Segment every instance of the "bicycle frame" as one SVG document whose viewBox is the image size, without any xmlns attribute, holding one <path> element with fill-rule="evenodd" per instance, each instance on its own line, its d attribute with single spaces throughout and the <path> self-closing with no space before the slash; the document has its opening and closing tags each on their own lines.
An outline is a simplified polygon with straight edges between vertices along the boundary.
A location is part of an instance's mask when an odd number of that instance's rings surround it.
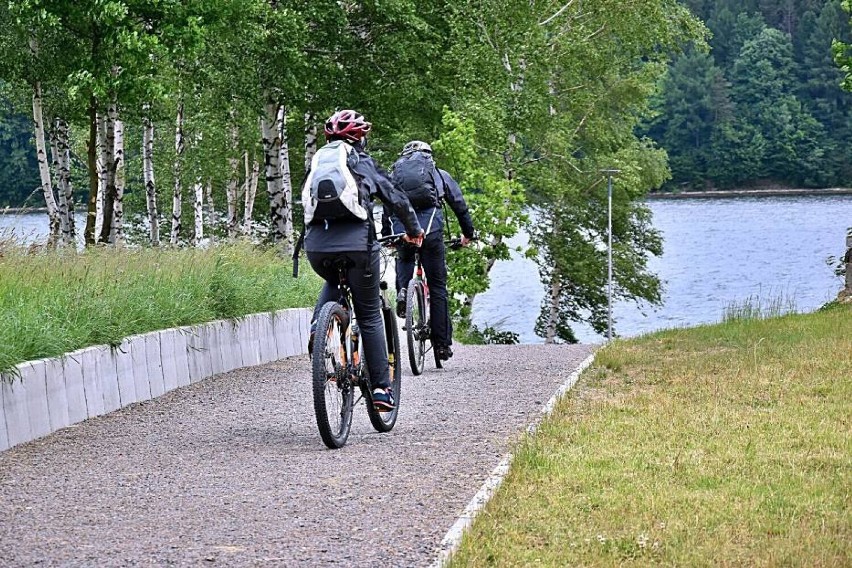
<svg viewBox="0 0 852 568">
<path fill-rule="evenodd" d="M 360 356 L 361 338 L 353 303 L 351 290 L 347 280 L 347 266 L 339 263 L 338 267 L 339 282 L 338 286 L 339 294 L 338 303 L 342 306 L 348 317 L 343 344 L 348 365 L 347 373 L 355 385 L 364 387 L 369 386 L 364 383 L 363 365 Z M 383 273 L 380 279 L 380 290 L 381 310 L 385 312 L 391 310 L 391 303 L 387 293 L 388 286 Z M 386 330 L 386 344 L 391 345 L 393 340 L 390 336 L 390 331 Z M 389 363 L 392 374 L 393 366 L 398 363 L 389 357 Z"/>
</svg>

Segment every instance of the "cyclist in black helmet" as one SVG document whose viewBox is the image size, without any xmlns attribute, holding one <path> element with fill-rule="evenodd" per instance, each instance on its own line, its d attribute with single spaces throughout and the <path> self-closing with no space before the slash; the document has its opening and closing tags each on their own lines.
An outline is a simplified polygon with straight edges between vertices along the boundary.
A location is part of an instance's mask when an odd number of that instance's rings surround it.
<svg viewBox="0 0 852 568">
<path fill-rule="evenodd" d="M 420 252 L 422 262 L 429 284 L 431 302 L 430 306 L 431 340 L 437 356 L 443 361 L 452 357 L 452 326 L 448 304 L 446 254 L 443 235 L 444 219 L 441 201 L 445 201 L 458 219 L 462 232 L 461 245 L 466 246 L 474 236 L 474 226 L 466 203 L 458 184 L 446 171 L 436 167 L 432 155 L 432 148 L 428 143 L 415 140 L 406 144 L 392 169 L 392 178 L 396 186 L 407 194 L 422 227 L 427 231 Z M 404 319 L 406 307 L 406 290 L 414 269 L 414 249 L 407 245 L 400 247 L 396 265 L 397 316 Z M 385 207 L 382 234 L 401 233 L 404 227 L 400 217 Z"/>
</svg>

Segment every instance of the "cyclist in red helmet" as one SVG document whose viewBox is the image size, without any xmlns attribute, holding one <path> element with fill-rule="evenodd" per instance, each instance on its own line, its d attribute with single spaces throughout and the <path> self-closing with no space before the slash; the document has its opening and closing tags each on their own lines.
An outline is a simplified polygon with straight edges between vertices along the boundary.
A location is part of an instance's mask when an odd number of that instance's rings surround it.
<svg viewBox="0 0 852 568">
<path fill-rule="evenodd" d="M 423 231 L 408 198 L 392 184 L 388 175 L 365 151 L 366 141 L 371 125 L 361 114 L 353 110 L 339 110 L 325 122 L 324 132 L 329 147 L 339 140 L 349 146 L 335 145 L 340 154 L 330 154 L 332 159 L 325 162 L 314 160 L 303 184 L 303 197 L 312 171 L 325 167 L 336 168 L 340 163 L 334 156 L 344 156 L 349 171 L 357 186 L 357 204 L 348 203 L 361 214 L 346 215 L 346 211 L 339 215 L 306 215 L 304 246 L 309 261 L 314 271 L 326 281 L 314 310 L 314 321 L 325 302 L 337 300 L 339 277 L 333 261 L 341 257 L 347 258 L 351 267 L 347 276 L 351 289 L 370 375 L 374 404 L 378 411 L 391 411 L 395 405 L 390 387 L 389 370 L 380 299 L 380 247 L 377 240 L 371 201 L 377 196 L 401 221 L 406 232 L 405 241 L 419 246 L 422 242 Z M 313 328 L 308 350 L 312 349 Z M 335 173 L 322 179 L 332 179 Z"/>
</svg>

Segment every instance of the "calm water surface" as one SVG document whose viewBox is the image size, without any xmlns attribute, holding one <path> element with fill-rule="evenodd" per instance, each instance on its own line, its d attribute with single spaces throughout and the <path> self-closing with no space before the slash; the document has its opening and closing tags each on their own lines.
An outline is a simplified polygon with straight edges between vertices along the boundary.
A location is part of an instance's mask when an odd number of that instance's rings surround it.
<svg viewBox="0 0 852 568">
<path fill-rule="evenodd" d="M 651 260 L 650 266 L 664 281 L 663 305 L 658 308 L 640 308 L 630 303 L 618 303 L 613 307 L 616 330 L 620 336 L 633 336 L 664 328 L 719 322 L 727 305 L 757 298 L 764 303 L 779 299 L 793 302 L 798 312 L 812 311 L 835 297 L 843 284 L 824 260 L 830 255 L 839 256 L 844 253 L 846 229 L 852 225 L 852 196 L 828 196 L 824 197 L 770 197 L 651 201 L 649 205 L 654 215 L 654 222 L 664 235 L 664 255 Z M 478 325 L 497 324 L 503 329 L 518 332 L 523 343 L 542 342 L 533 332 L 544 292 L 535 263 L 514 253 L 512 260 L 497 263 L 492 271 L 492 288 L 474 301 L 473 318 Z M 28 241 L 43 239 L 47 229 L 46 214 L 0 214 L 0 235 L 11 230 Z M 599 342 L 603 339 L 587 327 L 577 325 L 575 329 L 581 342 Z M 512 245 L 523 246 L 527 238 L 522 235 L 512 240 Z M 77 227 L 84 227 L 84 215 L 77 219 Z"/>
<path fill-rule="evenodd" d="M 829 255 L 840 256 L 844 253 L 846 229 L 852 226 L 852 196 L 829 196 L 825 197 L 769 197 L 650 201 L 649 205 L 653 213 L 655 226 L 663 232 L 664 252 L 661 258 L 653 258 L 649 266 L 665 281 L 662 307 L 641 309 L 630 303 L 617 303 L 613 309 L 616 332 L 622 336 L 633 336 L 659 329 L 719 322 L 726 306 L 757 297 L 764 304 L 777 299 L 792 300 L 797 311 L 808 312 L 835 298 L 843 283 L 825 262 Z M 492 271 L 492 288 L 475 299 L 472 318 L 479 325 L 499 323 L 501 328 L 518 332 L 523 343 L 542 342 L 533 332 L 544 294 L 535 263 L 514 253 L 512 260 L 497 263 Z M 575 326 L 580 342 L 598 342 L 604 339 L 585 326 Z M 520 235 L 511 244 L 524 245 L 527 239 Z"/>
</svg>

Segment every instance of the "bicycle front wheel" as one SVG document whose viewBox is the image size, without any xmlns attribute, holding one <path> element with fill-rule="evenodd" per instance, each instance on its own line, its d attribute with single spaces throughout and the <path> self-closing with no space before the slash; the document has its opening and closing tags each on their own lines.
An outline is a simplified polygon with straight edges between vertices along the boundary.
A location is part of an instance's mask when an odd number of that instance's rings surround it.
<svg viewBox="0 0 852 568">
<path fill-rule="evenodd" d="M 389 373 L 395 406 L 391 412 L 380 412 L 374 408 L 370 389 L 368 389 L 367 410 L 372 425 L 378 432 L 388 432 L 394 427 L 398 414 L 401 398 L 401 383 L 402 379 L 401 352 L 399 334 L 395 316 L 390 307 L 382 308 L 388 354 Z"/>
<path fill-rule="evenodd" d="M 312 360 L 314 408 L 318 427 L 321 437 L 326 446 L 330 448 L 339 448 L 346 444 L 351 427 L 353 407 L 354 387 L 348 375 L 348 366 L 344 338 L 349 317 L 338 302 L 328 302 L 321 308 L 315 333 Z"/>
<path fill-rule="evenodd" d="M 424 289 L 420 282 L 413 282 L 408 288 L 406 303 L 406 327 L 409 361 L 412 372 L 415 376 L 422 374 L 424 368 L 426 349 L 426 340 L 429 334 L 427 328 Z"/>
</svg>

